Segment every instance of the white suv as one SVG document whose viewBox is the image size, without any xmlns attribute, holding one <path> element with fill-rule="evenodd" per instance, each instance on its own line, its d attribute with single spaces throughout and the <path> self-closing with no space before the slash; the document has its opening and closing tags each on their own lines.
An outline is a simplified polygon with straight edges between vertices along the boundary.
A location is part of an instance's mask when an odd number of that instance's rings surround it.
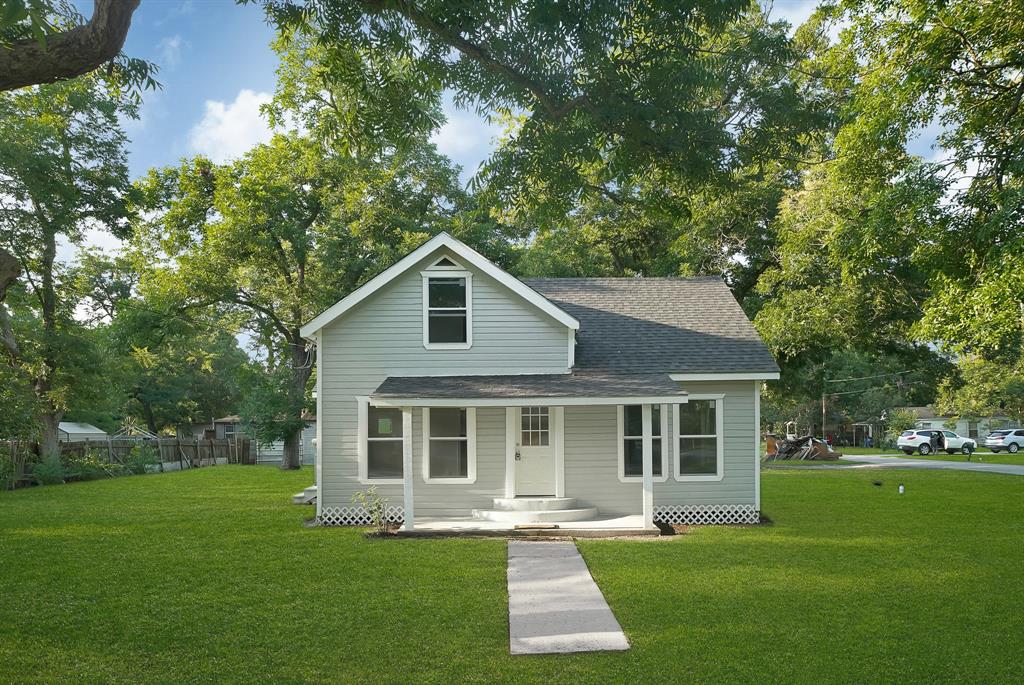
<svg viewBox="0 0 1024 685">
<path fill-rule="evenodd" d="M 984 445 L 994 453 L 998 453 L 1004 449 L 1008 452 L 1015 453 L 1024 447 L 1024 429 L 1002 429 L 991 432 L 986 438 Z"/>
<path fill-rule="evenodd" d="M 943 450 L 950 454 L 958 452 L 969 456 L 977 447 L 977 443 L 972 439 L 961 436 L 952 431 L 932 429 L 917 429 L 902 432 L 897 441 L 897 447 L 909 455 L 917 452 L 922 455 L 927 455 L 935 451 Z"/>
</svg>

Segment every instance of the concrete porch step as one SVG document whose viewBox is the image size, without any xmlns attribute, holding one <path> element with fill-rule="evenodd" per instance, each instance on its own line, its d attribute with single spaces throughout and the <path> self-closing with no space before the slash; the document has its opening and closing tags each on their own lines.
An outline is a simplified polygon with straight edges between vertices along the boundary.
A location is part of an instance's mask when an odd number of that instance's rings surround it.
<svg viewBox="0 0 1024 685">
<path fill-rule="evenodd" d="M 472 514 L 474 518 L 482 520 L 517 524 L 534 523 L 579 521 L 595 518 L 598 510 L 594 507 L 581 508 L 525 511 L 517 510 L 473 510 Z"/>
<path fill-rule="evenodd" d="M 567 510 L 576 508 L 576 498 L 566 497 L 518 497 L 514 498 L 493 498 L 493 510 L 508 511 L 534 511 Z"/>
<path fill-rule="evenodd" d="M 304 489 L 302 492 L 293 495 L 292 500 L 293 504 L 308 504 L 312 503 L 316 500 L 318 492 L 318 486 L 314 485 Z"/>
</svg>

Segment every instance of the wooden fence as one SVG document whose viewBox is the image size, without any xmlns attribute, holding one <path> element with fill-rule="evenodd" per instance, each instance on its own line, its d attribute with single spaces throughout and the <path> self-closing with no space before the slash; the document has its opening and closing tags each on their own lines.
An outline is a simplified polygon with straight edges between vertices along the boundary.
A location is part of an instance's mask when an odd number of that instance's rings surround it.
<svg viewBox="0 0 1024 685">
<path fill-rule="evenodd" d="M 61 459 L 84 456 L 89 452 L 107 463 L 123 463 L 133 448 L 143 446 L 154 449 L 157 453 L 160 470 L 181 470 L 215 465 L 219 463 L 240 464 L 257 464 L 255 444 L 248 437 L 238 436 L 230 439 L 192 439 L 168 438 L 146 439 L 110 439 L 60 442 Z M 29 465 L 38 461 L 39 447 L 37 443 L 21 441 L 2 441 L 0 445 L 0 460 L 11 463 L 11 482 L 15 487 L 31 480 Z M 4 487 L 5 483 L 0 483 L 0 490 Z"/>
</svg>

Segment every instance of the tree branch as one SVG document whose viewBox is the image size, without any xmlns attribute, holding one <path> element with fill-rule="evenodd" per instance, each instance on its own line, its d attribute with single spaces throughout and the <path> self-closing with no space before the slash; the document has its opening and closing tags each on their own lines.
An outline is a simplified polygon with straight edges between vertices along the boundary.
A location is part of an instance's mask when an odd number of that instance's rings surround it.
<svg viewBox="0 0 1024 685">
<path fill-rule="evenodd" d="M 86 24 L 47 37 L 44 45 L 35 40 L 19 40 L 8 47 L 0 47 L 0 92 L 30 85 L 52 82 L 81 75 L 94 70 L 120 53 L 129 29 L 132 15 L 141 0 L 95 0 L 93 16 Z"/>
</svg>

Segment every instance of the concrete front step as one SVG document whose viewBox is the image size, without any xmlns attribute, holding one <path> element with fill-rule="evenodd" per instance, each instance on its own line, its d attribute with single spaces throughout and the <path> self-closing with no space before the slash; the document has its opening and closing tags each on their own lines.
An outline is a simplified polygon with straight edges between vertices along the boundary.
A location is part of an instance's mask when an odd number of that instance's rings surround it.
<svg viewBox="0 0 1024 685">
<path fill-rule="evenodd" d="M 594 518 L 597 514 L 597 509 L 593 507 L 580 508 L 547 510 L 522 511 L 490 510 L 473 510 L 472 514 L 474 518 L 482 520 L 517 524 L 580 521 Z"/>
<path fill-rule="evenodd" d="M 309 504 L 315 501 L 318 493 L 318 489 L 316 485 L 314 485 L 304 489 L 302 492 L 293 495 L 292 500 L 293 504 Z"/>
<path fill-rule="evenodd" d="M 576 508 L 576 498 L 566 497 L 518 497 L 514 498 L 493 498 L 493 509 L 503 511 L 534 511 L 567 510 Z"/>
</svg>

